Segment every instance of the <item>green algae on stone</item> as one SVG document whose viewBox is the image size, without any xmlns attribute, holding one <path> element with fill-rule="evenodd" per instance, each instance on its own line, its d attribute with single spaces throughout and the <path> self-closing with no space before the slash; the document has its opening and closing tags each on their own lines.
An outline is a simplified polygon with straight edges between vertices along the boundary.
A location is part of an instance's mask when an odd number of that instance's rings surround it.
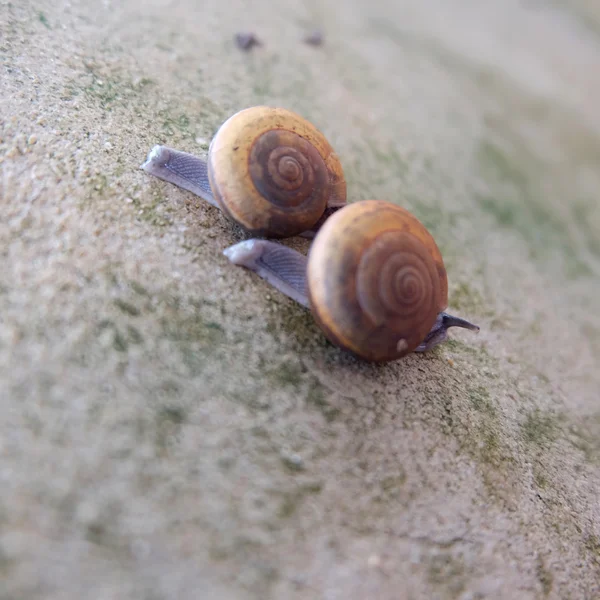
<svg viewBox="0 0 600 600">
<path fill-rule="evenodd" d="M 166 422 L 171 423 L 175 425 L 180 425 L 186 421 L 186 414 L 184 409 L 180 407 L 174 406 L 165 406 L 159 410 L 157 417 L 157 422 L 160 423 Z"/>
<path fill-rule="evenodd" d="M 560 251 L 567 275 L 571 277 L 591 274 L 590 267 L 581 255 L 577 241 L 574 239 L 567 223 L 560 219 L 555 212 L 550 209 L 538 180 L 541 166 L 531 157 L 522 156 L 516 152 L 512 155 L 495 142 L 485 138 L 480 144 L 477 153 L 477 163 L 484 179 L 491 186 L 488 193 L 476 192 L 475 197 L 481 209 L 492 217 L 499 226 L 517 232 L 528 245 L 531 258 L 542 261 L 549 261 L 556 252 Z"/>
<path fill-rule="evenodd" d="M 464 558 L 459 554 L 449 551 L 443 551 L 433 554 L 429 559 L 427 573 L 429 582 L 446 590 L 451 597 L 456 597 L 464 590 L 467 584 L 467 572 Z"/>
<path fill-rule="evenodd" d="M 466 314 L 485 314 L 489 317 L 489 311 L 486 310 L 486 303 L 479 292 L 466 282 L 460 282 L 450 288 L 449 297 L 449 304 L 453 309 L 464 312 Z"/>
<path fill-rule="evenodd" d="M 382 492 L 387 496 L 394 497 L 398 495 L 401 489 L 405 483 L 407 478 L 405 472 L 400 468 L 400 472 L 397 474 L 387 476 L 382 479 L 379 484 Z"/>
<path fill-rule="evenodd" d="M 477 411 L 485 413 L 491 417 L 495 417 L 497 412 L 496 408 L 492 401 L 491 402 L 489 391 L 484 387 L 480 386 L 478 387 L 470 388 L 468 391 L 469 397 L 472 405 Z"/>
<path fill-rule="evenodd" d="M 541 489 L 546 489 L 549 485 L 549 481 L 547 473 L 542 464 L 536 461 L 533 466 L 533 474 L 534 482 L 537 487 Z"/>
<path fill-rule="evenodd" d="M 114 302 L 115 306 L 125 313 L 131 316 L 136 316 L 140 315 L 140 309 L 134 305 L 127 301 L 120 298 L 116 298 L 113 302 Z"/>
<path fill-rule="evenodd" d="M 170 137 L 171 137 L 178 133 L 180 139 L 191 138 L 195 137 L 191 127 L 192 122 L 189 116 L 182 112 L 177 113 L 175 109 L 168 108 L 159 110 L 156 117 L 157 120 L 162 123 L 162 133 Z"/>
<path fill-rule="evenodd" d="M 212 345 L 221 342 L 225 337 L 225 333 L 223 327 L 219 324 L 215 322 L 205 320 L 200 314 L 191 314 L 175 315 L 171 314 L 170 316 L 165 316 L 160 319 L 163 337 L 178 342 L 198 342 Z"/>
<path fill-rule="evenodd" d="M 441 423 L 446 423 L 445 433 L 455 439 L 461 452 L 471 457 L 479 466 L 483 482 L 495 498 L 498 493 L 505 494 L 498 486 L 498 482 L 513 475 L 517 458 L 512 451 L 509 431 L 505 429 L 503 419 L 489 390 L 482 386 L 466 387 L 464 394 L 459 394 L 454 401 L 449 403 L 447 409 L 437 411 Z M 461 396 L 465 399 L 457 405 L 453 405 Z"/>
<path fill-rule="evenodd" d="M 573 202 L 571 212 L 581 234 L 583 238 L 585 247 L 595 256 L 600 258 L 600 228 L 595 229 L 592 225 L 594 216 L 598 214 L 595 201 L 591 199 L 584 200 L 586 201 L 581 200 Z M 596 222 L 600 222 L 600 217 Z"/>
<path fill-rule="evenodd" d="M 331 393 L 319 380 L 314 377 L 312 377 L 309 383 L 306 398 L 307 405 L 315 407 L 323 416 L 328 423 L 331 423 L 339 417 L 341 412 L 340 409 L 333 405 L 328 401 L 328 397 Z"/>
<path fill-rule="evenodd" d="M 282 297 L 281 302 L 277 302 L 277 310 L 269 314 L 267 326 L 267 331 L 272 334 L 276 335 L 279 331 L 283 332 L 293 340 L 293 346 L 299 348 L 303 348 L 306 352 L 308 347 L 315 344 L 323 346 L 328 343 L 321 330 L 316 323 L 310 311 L 288 298 Z"/>
<path fill-rule="evenodd" d="M 66 87 L 71 96 L 78 96 L 81 92 L 90 100 L 97 103 L 104 111 L 111 111 L 117 106 L 124 109 L 129 108 L 131 104 L 138 96 L 141 102 L 141 93 L 149 86 L 155 84 L 151 78 L 143 77 L 137 80 L 131 78 L 128 74 L 112 67 L 110 67 L 88 59 L 85 63 L 85 71 L 80 73 L 75 77 L 69 80 Z"/>
<path fill-rule="evenodd" d="M 45 14 L 41 11 L 38 14 L 38 19 L 47 29 L 51 29 L 51 27 Z"/>
<path fill-rule="evenodd" d="M 166 227 L 172 225 L 173 221 L 171 214 L 172 208 L 158 189 L 151 194 L 144 195 L 142 200 L 138 198 L 134 198 L 132 203 L 136 210 L 137 218 L 154 226 L 159 227 Z M 153 181 L 153 185 L 160 185 Z"/>
<path fill-rule="evenodd" d="M 155 432 L 155 438 L 154 442 L 159 454 L 164 455 L 176 440 L 176 438 L 180 431 L 181 426 L 185 423 L 187 417 L 184 409 L 177 406 L 164 406 L 156 413 Z"/>
<path fill-rule="evenodd" d="M 542 447 L 545 447 L 551 444 L 557 439 L 559 432 L 559 420 L 557 416 L 551 413 L 546 413 L 538 409 L 528 412 L 524 421 L 521 426 L 522 435 L 526 442 Z"/>
<path fill-rule="evenodd" d="M 536 574 L 542 588 L 542 592 L 546 598 L 552 590 L 553 586 L 553 581 L 554 579 L 551 571 L 547 567 L 544 560 L 540 557 L 538 557 L 536 568 Z"/>
<path fill-rule="evenodd" d="M 586 549 L 593 557 L 594 562 L 600 567 L 600 537 L 594 534 L 590 534 L 585 537 L 584 541 L 584 545 Z"/>
<path fill-rule="evenodd" d="M 277 365 L 274 365 L 264 369 L 267 377 L 273 381 L 273 383 L 280 385 L 289 385 L 293 387 L 298 387 L 301 383 L 303 378 L 303 374 L 306 371 L 300 361 L 294 361 L 290 358 L 288 358 Z"/>
<path fill-rule="evenodd" d="M 595 464 L 600 464 L 600 414 L 595 414 L 587 417 L 584 423 L 571 423 L 566 430 L 566 438 L 572 446 L 582 452 L 587 462 Z"/>
<path fill-rule="evenodd" d="M 139 330 L 131 325 L 128 324 L 126 328 L 127 334 L 127 338 L 132 344 L 137 345 L 143 343 L 143 337 Z"/>
<path fill-rule="evenodd" d="M 129 283 L 129 287 L 137 294 L 141 296 L 150 297 L 151 295 L 147 288 L 137 281 L 135 280 L 130 280 Z"/>
<path fill-rule="evenodd" d="M 103 335 L 103 332 L 110 331 L 112 336 L 112 346 L 114 350 L 121 353 L 125 353 L 128 351 L 130 343 L 136 345 L 141 343 L 143 340 L 141 335 L 137 329 L 132 327 L 129 325 L 124 326 L 120 323 L 116 323 L 108 319 L 103 319 L 98 323 L 97 328 L 98 336 Z"/>
<path fill-rule="evenodd" d="M 113 104 L 119 101 L 123 101 L 122 83 L 120 80 L 111 78 L 101 78 L 92 73 L 91 81 L 83 88 L 83 92 L 90 97 L 95 99 L 103 109 L 108 111 L 113 108 Z"/>
</svg>

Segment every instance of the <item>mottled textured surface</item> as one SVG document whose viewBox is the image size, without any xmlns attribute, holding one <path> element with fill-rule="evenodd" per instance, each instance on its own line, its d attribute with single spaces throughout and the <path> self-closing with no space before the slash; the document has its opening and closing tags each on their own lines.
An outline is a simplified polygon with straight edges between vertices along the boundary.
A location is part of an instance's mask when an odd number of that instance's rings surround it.
<svg viewBox="0 0 600 600">
<path fill-rule="evenodd" d="M 0 598 L 290 599 L 590 599 L 600 597 L 600 316 L 600 12 L 596 2 L 490 0 L 345 2 L 139 1 L 0 1 L 0 469 Z M 259 103 L 282 105 L 310 119 L 325 133 L 345 165 L 349 199 L 376 197 L 398 201 L 429 226 L 445 258 L 450 287 L 450 311 L 481 324 L 481 334 L 458 330 L 436 351 L 380 367 L 359 363 L 327 344 L 307 312 L 248 272 L 229 265 L 221 250 L 244 238 L 213 206 L 138 169 L 157 142 L 204 155 L 219 124 L 236 110 Z M 245 53 L 235 46 L 235 33 L 252 29 L 264 44 Z M 316 27 L 324 33 L 322 47 L 302 43 Z M 305 250 L 306 240 L 289 243 Z"/>
</svg>

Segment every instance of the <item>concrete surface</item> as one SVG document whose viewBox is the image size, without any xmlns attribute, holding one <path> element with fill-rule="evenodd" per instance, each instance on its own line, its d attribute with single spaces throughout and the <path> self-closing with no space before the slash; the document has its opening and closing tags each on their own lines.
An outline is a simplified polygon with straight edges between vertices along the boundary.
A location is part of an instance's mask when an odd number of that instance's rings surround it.
<svg viewBox="0 0 600 600">
<path fill-rule="evenodd" d="M 600 11 L 597 2 L 482 0 L 246 2 L 240 0 L 0 1 L 0 253 L 0 599 L 390 599 L 591 599 L 600 597 L 600 313 Z M 149 177 L 138 168 L 155 142 L 204 155 L 218 124 L 238 109 L 260 103 L 285 106 L 304 115 L 323 130 L 343 160 L 351 200 L 372 197 L 398 201 L 424 221 L 440 245 L 449 274 L 451 310 L 482 325 L 481 334 L 453 330 L 451 341 L 433 352 L 379 367 L 360 363 L 327 344 L 308 313 L 249 273 L 229 266 L 221 251 L 244 236 L 215 210 L 190 194 Z M 241 29 L 255 31 L 265 44 L 246 54 L 235 47 L 233 37 Z M 316 26 L 324 31 L 323 47 L 303 45 L 302 38 Z"/>
</svg>

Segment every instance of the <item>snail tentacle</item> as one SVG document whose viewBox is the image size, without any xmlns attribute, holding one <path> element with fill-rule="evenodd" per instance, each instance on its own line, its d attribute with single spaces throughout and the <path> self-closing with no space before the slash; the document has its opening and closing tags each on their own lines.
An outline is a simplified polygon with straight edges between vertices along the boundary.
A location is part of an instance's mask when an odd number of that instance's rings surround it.
<svg viewBox="0 0 600 600">
<path fill-rule="evenodd" d="M 432 328 L 423 341 L 415 350 L 415 352 L 423 352 L 428 351 L 447 339 L 448 336 L 447 331 L 451 326 L 459 327 L 478 332 L 480 327 L 466 320 L 449 314 L 444 312 L 440 312 L 437 317 L 435 322 Z"/>
<path fill-rule="evenodd" d="M 183 152 L 165 146 L 155 145 L 149 153 L 147 159 L 141 166 L 143 170 L 150 174 L 195 194 L 209 202 L 213 206 L 218 207 L 209 182 L 207 165 L 205 161 L 191 154 Z"/>
<path fill-rule="evenodd" d="M 307 258 L 297 251 L 278 243 L 261 239 L 249 239 L 229 247 L 222 252 L 233 264 L 244 267 L 255 272 L 262 278 L 277 289 L 302 305 L 308 308 L 309 304 L 306 273 L 307 263 Z"/>
</svg>

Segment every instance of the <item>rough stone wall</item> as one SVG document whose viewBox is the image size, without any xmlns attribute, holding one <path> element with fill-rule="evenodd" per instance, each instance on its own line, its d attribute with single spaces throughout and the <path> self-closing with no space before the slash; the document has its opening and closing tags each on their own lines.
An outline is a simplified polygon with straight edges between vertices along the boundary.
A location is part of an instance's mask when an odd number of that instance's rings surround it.
<svg viewBox="0 0 600 600">
<path fill-rule="evenodd" d="M 482 1 L 272 2 L 165 0 L 116 2 L 0 1 L 0 535 L 0 598 L 291 599 L 591 599 L 600 597 L 600 370 L 600 200 L 600 15 L 596 3 Z M 328 137 L 344 163 L 350 199 L 381 198 L 396 201 L 415 213 L 433 233 L 447 262 L 451 310 L 482 325 L 480 335 L 459 331 L 434 352 L 377 367 L 356 361 L 325 342 L 309 313 L 251 274 L 228 264 L 221 251 L 244 236 L 216 210 L 189 193 L 147 176 L 138 167 L 156 142 L 205 156 L 210 138 L 224 119 L 240 108 L 261 103 L 285 106 L 313 121 Z M 264 44 L 245 54 L 232 41 L 240 29 L 254 30 Z M 324 31 L 323 47 L 307 46 L 301 38 L 316 26 Z"/>
</svg>

